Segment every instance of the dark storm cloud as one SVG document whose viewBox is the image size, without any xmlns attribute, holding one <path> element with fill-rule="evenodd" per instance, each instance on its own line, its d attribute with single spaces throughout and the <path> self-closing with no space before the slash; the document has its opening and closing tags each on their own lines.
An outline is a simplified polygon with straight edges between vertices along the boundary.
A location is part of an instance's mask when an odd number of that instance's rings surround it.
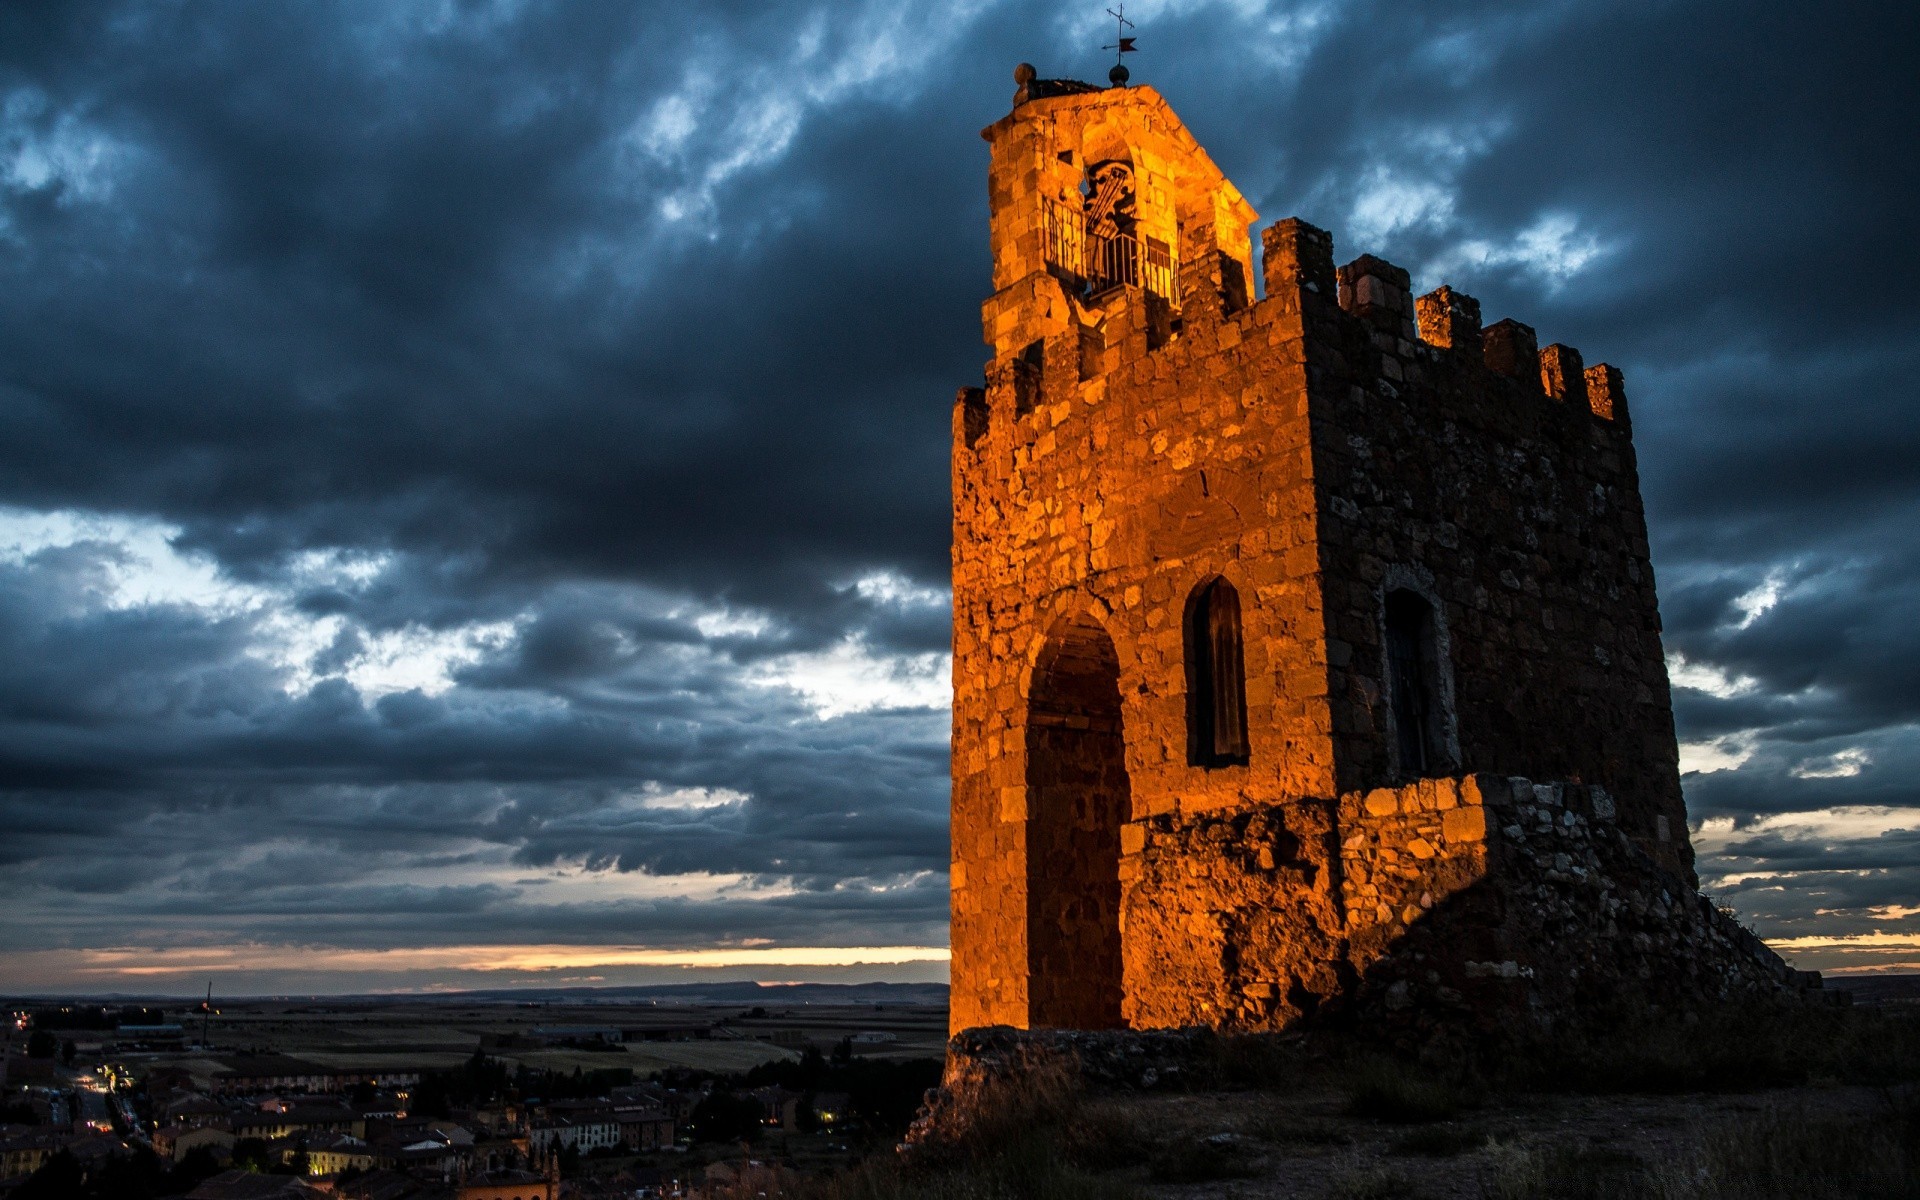
<svg viewBox="0 0 1920 1200">
<path fill-rule="evenodd" d="M 106 525 L 37 536 L 0 573 L 0 815 L 7 949 L 229 941 L 367 946 L 503 941 L 938 943 L 944 918 L 945 717 L 936 704 L 946 563 L 948 399 L 980 373 L 977 305 L 988 289 L 981 127 L 1005 111 L 1013 61 L 1098 79 L 1099 7 L 450 3 L 319 8 L 156 3 L 0 8 L 0 494 L 22 528 L 46 514 L 102 514 Z M 1297 213 L 1334 230 L 1343 256 L 1378 253 L 1627 370 L 1685 742 L 1711 747 L 1688 791 L 1712 847 L 1775 933 L 1818 928 L 1920 895 L 1911 838 L 1767 821 L 1819 809 L 1918 810 L 1920 527 L 1912 211 L 1915 17 L 1888 7 L 1625 3 L 1606 5 L 1167 5 L 1144 11 L 1137 76 L 1160 87 L 1268 220 Z"/>
</svg>

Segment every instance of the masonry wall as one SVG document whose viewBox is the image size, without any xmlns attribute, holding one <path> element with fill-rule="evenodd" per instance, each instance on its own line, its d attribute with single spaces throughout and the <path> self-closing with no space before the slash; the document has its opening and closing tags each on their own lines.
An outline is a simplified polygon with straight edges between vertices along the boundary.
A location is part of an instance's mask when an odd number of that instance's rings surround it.
<svg viewBox="0 0 1920 1200">
<path fill-rule="evenodd" d="M 1360 982 L 1347 1002 L 1352 1015 L 1372 1023 L 1429 1029 L 1478 1026 L 1490 1031 L 1548 1027 L 1633 1005 L 1677 1011 L 1744 996 L 1772 996 L 1820 985 L 1818 975 L 1794 971 L 1757 938 L 1644 851 L 1622 826 L 1616 797 L 1599 786 L 1478 775 L 1413 788 L 1350 794 L 1340 802 L 1347 835 L 1345 900 L 1352 929 L 1351 960 Z"/>
<path fill-rule="evenodd" d="M 1546 1026 L 1614 1005 L 1640 1003 L 1676 1008 L 1807 983 L 1753 937 L 1643 852 L 1621 829 L 1615 799 L 1603 788 L 1482 774 L 1349 793 L 1325 804 L 1299 803 L 1189 819 L 1157 818 L 1141 823 L 1124 866 L 1126 928 L 1147 927 L 1127 940 L 1129 1023 L 1136 1028 L 1201 1026 L 1276 1031 L 1308 1017 L 1342 1014 L 1384 1024 L 1480 1026 L 1492 1030 Z"/>
<path fill-rule="evenodd" d="M 1446 772 L 1487 772 L 1599 784 L 1619 799 L 1621 827 L 1669 869 L 1693 880 L 1655 588 L 1628 418 L 1618 372 L 1601 365 L 1589 374 L 1576 350 L 1559 344 L 1537 351 L 1533 330 L 1508 320 L 1482 331 L 1476 302 L 1444 289 L 1415 303 L 1401 269 L 1365 256 L 1338 271 L 1339 304 L 1329 286 L 1305 292 L 1313 448 L 1327 621 L 1337 780 L 1341 792 L 1395 782 L 1382 624 L 1384 589 L 1403 586 L 1423 594 L 1440 609 L 1456 746 Z M 1326 283 L 1332 271 L 1330 239 L 1307 237 L 1302 270 Z"/>
<path fill-rule="evenodd" d="M 1034 667 L 1046 646 L 1078 618 L 1095 622 L 1115 645 L 1132 819 L 1333 794 L 1334 780 L 1300 332 L 1278 305 L 1209 317 L 1199 303 L 1187 304 L 1179 339 L 1148 352 L 1145 297 L 1129 289 L 1106 314 L 1114 365 L 1104 376 L 1079 380 L 1077 344 L 1048 342 L 1036 402 L 1021 413 L 1016 360 L 994 363 L 984 392 L 963 392 L 955 410 L 953 882 L 954 1026 L 1027 1021 L 1028 740 L 1025 733 Z M 1206 768 L 1188 764 L 1182 617 L 1187 596 L 1214 575 L 1227 577 L 1241 596 L 1250 756 L 1246 766 Z"/>
</svg>

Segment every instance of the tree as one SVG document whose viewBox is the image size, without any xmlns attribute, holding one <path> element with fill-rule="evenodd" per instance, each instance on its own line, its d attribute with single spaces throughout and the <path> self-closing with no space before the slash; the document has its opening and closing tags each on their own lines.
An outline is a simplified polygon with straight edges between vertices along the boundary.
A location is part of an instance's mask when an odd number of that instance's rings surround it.
<svg viewBox="0 0 1920 1200">
<path fill-rule="evenodd" d="M 71 1066 L 77 1056 L 77 1044 L 69 1038 L 62 1043 L 60 1051 L 61 1060 L 64 1065 Z"/>
<path fill-rule="evenodd" d="M 42 1029 L 36 1029 L 29 1035 L 27 1049 L 29 1057 L 37 1059 L 49 1059 L 55 1056 L 60 1042 L 52 1032 Z"/>
<path fill-rule="evenodd" d="M 253 1137 L 240 1139 L 234 1146 L 231 1159 L 233 1166 L 255 1173 L 266 1173 L 272 1164 L 267 1143 L 264 1139 Z"/>
<path fill-rule="evenodd" d="M 750 1097 L 743 1097 L 727 1091 L 717 1090 L 707 1094 L 695 1105 L 689 1120 L 694 1136 L 700 1141 L 734 1141 L 751 1139 L 761 1128 L 763 1111 L 761 1104 Z"/>
<path fill-rule="evenodd" d="M 115 1154 L 88 1173 L 86 1195 L 101 1200 L 142 1200 L 164 1194 L 170 1181 L 165 1166 L 151 1150 L 142 1147 L 129 1154 Z"/>
<path fill-rule="evenodd" d="M 76 1158 L 64 1148 L 51 1156 L 27 1180 L 22 1186 L 11 1194 L 10 1200 L 69 1200 L 83 1194 L 84 1173 Z"/>
<path fill-rule="evenodd" d="M 453 1108 L 488 1102 L 506 1093 L 510 1080 L 508 1067 L 477 1050 L 462 1066 L 445 1071 L 430 1072 L 424 1075 L 410 1105 L 414 1112 L 437 1117 L 449 1116 Z"/>
<path fill-rule="evenodd" d="M 218 1155 L 208 1146 L 198 1146 L 189 1150 L 174 1166 L 169 1175 L 168 1188 L 169 1193 L 181 1194 L 190 1191 L 200 1183 L 222 1172 L 224 1168 Z"/>
</svg>

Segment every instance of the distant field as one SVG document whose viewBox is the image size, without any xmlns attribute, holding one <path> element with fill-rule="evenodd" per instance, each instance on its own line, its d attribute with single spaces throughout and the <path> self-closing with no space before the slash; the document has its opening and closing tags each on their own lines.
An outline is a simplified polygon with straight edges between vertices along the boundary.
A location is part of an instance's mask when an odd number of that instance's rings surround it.
<svg viewBox="0 0 1920 1200">
<path fill-rule="evenodd" d="M 799 1058 L 797 1038 L 828 1052 L 843 1039 L 862 1033 L 880 1033 L 895 1040 L 858 1045 L 862 1058 L 938 1057 L 944 1048 L 946 1011 L 936 1005 L 804 1004 L 783 1007 L 638 1003 L 440 1004 L 419 1001 L 330 1004 L 259 1002 L 234 1003 L 214 1017 L 210 1027 L 211 1053 L 153 1058 L 189 1066 L 202 1075 L 217 1069 L 212 1057 L 268 1050 L 340 1069 L 449 1069 L 470 1057 L 486 1035 L 536 1036 L 536 1030 L 568 1027 L 671 1030 L 715 1028 L 707 1039 L 626 1042 L 604 1050 L 564 1047 L 492 1050 L 492 1056 L 515 1065 L 566 1072 L 625 1067 L 641 1077 L 672 1068 L 732 1073 L 764 1063 Z"/>
<path fill-rule="evenodd" d="M 608 1053 L 565 1049 L 503 1052 L 496 1056 L 507 1062 L 523 1064 L 531 1068 L 561 1071 L 630 1068 L 638 1077 L 674 1067 L 721 1072 L 741 1072 L 766 1062 L 797 1059 L 797 1052 L 759 1042 L 693 1041 L 628 1044 L 626 1053 Z"/>
<path fill-rule="evenodd" d="M 341 1052 L 300 1050 L 298 1057 L 322 1066 L 344 1069 L 375 1071 L 399 1071 L 417 1068 L 444 1069 L 458 1066 L 470 1057 L 471 1052 L 439 1052 L 413 1053 L 402 1056 Z"/>
</svg>

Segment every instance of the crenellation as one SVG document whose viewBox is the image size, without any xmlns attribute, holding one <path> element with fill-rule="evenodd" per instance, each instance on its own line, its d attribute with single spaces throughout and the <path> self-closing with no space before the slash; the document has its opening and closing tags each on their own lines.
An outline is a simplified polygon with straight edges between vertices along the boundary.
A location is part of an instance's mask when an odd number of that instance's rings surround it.
<svg viewBox="0 0 1920 1200">
<path fill-rule="evenodd" d="M 1339 303 L 1343 309 L 1382 330 L 1408 342 L 1415 338 L 1414 313 L 1409 274 L 1403 269 L 1371 255 L 1363 255 L 1338 269 Z"/>
<path fill-rule="evenodd" d="M 1333 260 L 1333 240 L 1329 233 L 1298 218 L 1286 218 L 1268 227 L 1262 235 L 1264 284 L 1268 302 L 1297 311 L 1297 295 L 1303 291 L 1318 294 L 1331 301 L 1337 298 L 1337 276 Z"/>
<path fill-rule="evenodd" d="M 1587 386 L 1583 362 L 1579 350 L 1556 342 L 1539 351 L 1542 389 L 1548 399 L 1566 403 L 1578 409 L 1586 409 L 1588 405 Z"/>
<path fill-rule="evenodd" d="M 1488 327 L 1483 331 L 1483 353 L 1486 366 L 1496 373 L 1513 378 L 1529 389 L 1539 386 L 1540 367 L 1536 333 L 1533 328 L 1508 317 Z"/>
<path fill-rule="evenodd" d="M 1415 302 L 1419 339 L 1429 345 L 1465 353 L 1477 359 L 1483 356 L 1481 309 L 1477 299 L 1444 285 L 1420 297 Z"/>
<path fill-rule="evenodd" d="M 1595 416 L 1624 425 L 1628 422 L 1625 393 L 1621 372 L 1609 364 L 1598 364 L 1585 370 L 1587 400 L 1591 411 Z"/>
</svg>

